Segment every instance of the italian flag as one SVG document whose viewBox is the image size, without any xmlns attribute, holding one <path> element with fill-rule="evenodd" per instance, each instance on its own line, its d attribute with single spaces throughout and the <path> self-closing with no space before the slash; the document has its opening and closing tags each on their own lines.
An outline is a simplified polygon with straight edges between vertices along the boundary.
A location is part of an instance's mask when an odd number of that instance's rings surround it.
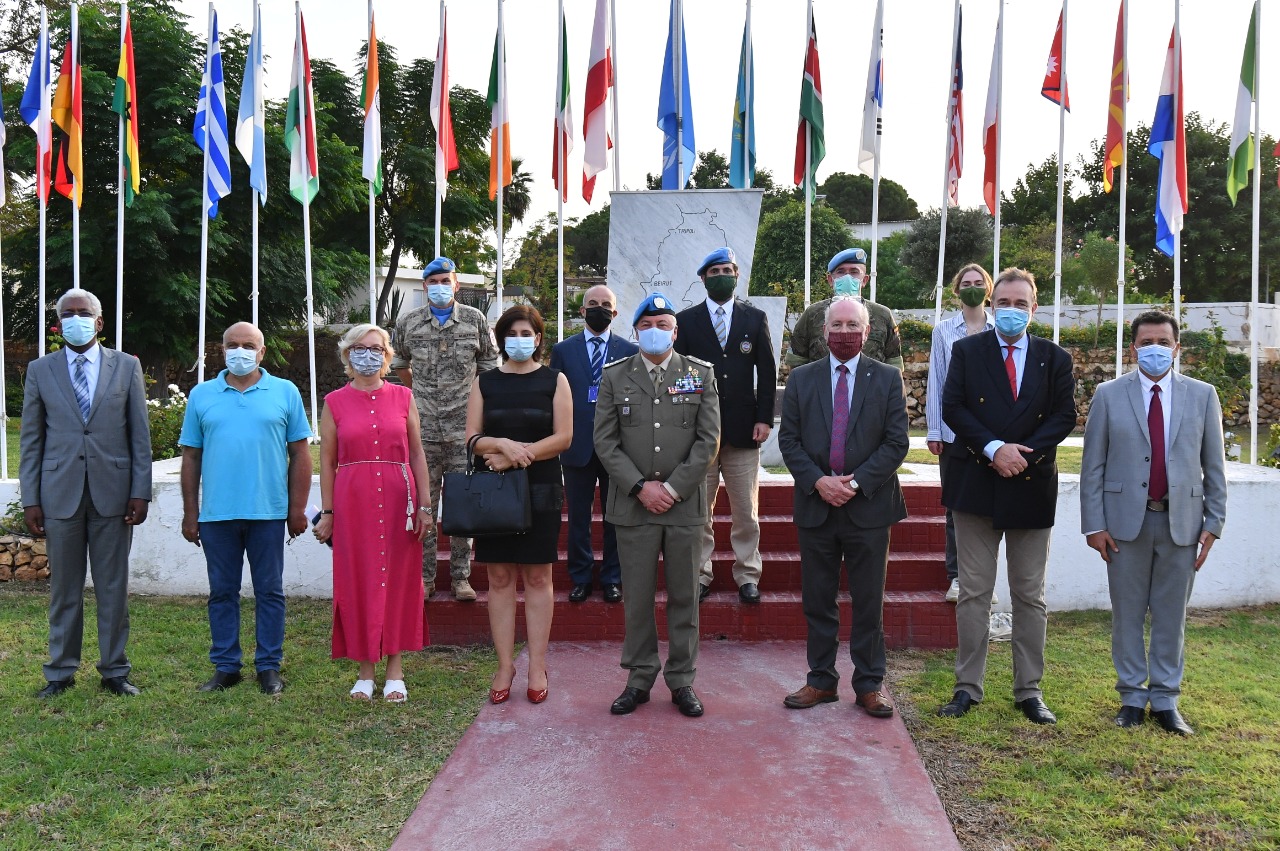
<svg viewBox="0 0 1280 851">
<path fill-rule="evenodd" d="M 1248 185 L 1249 173 L 1253 166 L 1254 156 L 1254 141 L 1251 131 L 1251 113 L 1255 95 L 1256 51 L 1256 27 L 1257 7 L 1256 2 L 1251 17 L 1242 61 L 1234 124 L 1230 146 L 1230 162 L 1227 180 L 1227 191 L 1234 206 L 1240 189 Z"/>
<path fill-rule="evenodd" d="M 562 163 L 561 156 L 566 160 L 573 147 L 572 136 L 573 119 L 571 111 L 569 75 L 567 47 L 567 29 L 565 20 L 562 14 L 560 39 L 561 49 L 561 59 L 558 71 L 558 81 L 556 99 L 556 115 L 553 145 L 553 184 L 560 189 L 562 200 L 568 200 L 567 162 Z"/>
<path fill-rule="evenodd" d="M 825 154 L 822 88 L 814 18 L 810 1 L 808 36 L 800 101 L 800 110 L 794 171 L 794 183 L 798 186 L 804 183 L 811 198 L 816 194 L 816 171 Z M 809 167 L 806 175 L 806 139 L 809 143 Z"/>
<path fill-rule="evenodd" d="M 290 152 L 290 172 L 289 183 L 290 193 L 299 203 L 309 204 L 319 192 L 318 158 L 313 89 L 305 31 L 305 25 L 299 13 L 298 36 L 292 65 L 291 82 L 286 111 L 285 140 Z M 298 79 L 301 70 L 302 80 Z"/>
<path fill-rule="evenodd" d="M 121 47 L 121 53 L 112 105 L 111 109 L 123 118 L 125 127 L 123 157 L 125 204 L 130 207 L 140 188 L 140 171 L 137 99 L 133 44 L 131 29 L 131 19 L 126 11 L 125 27 Z"/>
<path fill-rule="evenodd" d="M 491 152 L 489 186 L 489 199 L 495 200 L 499 185 L 504 187 L 512 183 L 512 170 L 505 60 L 505 53 L 500 38 L 496 36 L 487 97 L 487 103 L 491 110 Z M 499 177 L 499 159 L 501 159 L 501 177 Z"/>
<path fill-rule="evenodd" d="M 380 195 L 383 189 L 381 151 L 380 97 L 379 84 L 378 51 L 374 21 L 371 15 L 367 53 L 367 58 L 362 87 L 362 99 L 365 113 L 363 159 L 362 175 L 371 185 L 375 195 Z"/>
</svg>

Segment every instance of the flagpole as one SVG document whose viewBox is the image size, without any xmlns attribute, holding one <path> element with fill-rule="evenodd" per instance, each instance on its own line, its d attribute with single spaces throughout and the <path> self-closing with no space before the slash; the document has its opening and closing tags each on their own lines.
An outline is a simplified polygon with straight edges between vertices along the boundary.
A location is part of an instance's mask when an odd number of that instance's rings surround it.
<svg viewBox="0 0 1280 851">
<path fill-rule="evenodd" d="M 683 77 L 682 73 L 683 65 L 683 0 L 675 0 L 677 32 L 674 27 L 671 38 L 673 47 L 672 54 L 676 117 L 676 170 L 677 190 L 686 188 L 683 173 L 683 94 L 682 89 Z"/>
<path fill-rule="evenodd" d="M 443 155 L 439 127 L 436 131 L 435 209 L 434 242 L 434 257 L 442 256 L 441 245 L 441 225 L 442 203 L 443 197 L 440 184 L 442 175 L 439 165 Z M 445 18 L 445 0 L 440 0 L 440 8 L 439 13 L 441 38 L 444 38 Z M 445 93 L 434 93 L 443 105 Z M 443 175 L 447 181 L 447 164 Z M 442 108 L 441 122 L 443 126 L 444 117 Z M 437 55 L 437 62 L 441 61 L 442 57 Z"/>
<path fill-rule="evenodd" d="M 0 261 L 0 479 L 9 480 L 7 431 L 9 419 L 7 414 L 5 369 L 4 360 L 4 348 L 3 344 L 5 328 L 3 304 L 3 265 Z M 0 174 L 1 181 L 4 175 Z M 39 152 L 37 148 L 37 157 Z"/>
<path fill-rule="evenodd" d="M 125 185 L 126 178 L 124 160 L 125 138 L 125 120 L 123 112 L 118 120 L 118 182 L 117 217 L 116 286 L 115 345 L 117 351 L 122 351 L 123 317 L 124 265 Z M 120 8 L 120 45 L 123 53 L 128 13 L 128 0 L 122 0 Z M 130 92 L 130 98 L 136 98 L 136 93 Z M 126 108 L 133 109 L 130 104 Z"/>
<path fill-rule="evenodd" d="M 304 266 L 305 272 L 310 394 L 310 410 L 313 436 L 318 436 L 317 384 L 316 369 L 312 252 L 310 224 L 310 211 L 311 189 L 309 180 L 310 166 L 308 159 L 308 122 L 315 120 L 308 112 L 312 108 L 310 81 L 303 61 L 302 20 L 300 0 L 295 0 L 296 62 L 296 71 L 299 84 L 298 103 L 299 133 L 299 148 L 301 153 L 302 209 L 304 233 Z"/>
<path fill-rule="evenodd" d="M 564 303 L 564 237 L 563 206 L 564 196 L 567 190 L 567 176 L 564 145 L 564 133 L 560 125 L 560 120 L 566 105 L 563 101 L 564 92 L 565 24 L 563 0 L 559 1 L 559 18 L 557 60 L 557 112 L 555 118 L 555 136 L 557 180 L 557 235 L 558 239 L 557 260 L 557 341 L 563 341 Z"/>
<path fill-rule="evenodd" d="M 746 97 L 743 107 L 744 111 L 742 150 L 741 154 L 744 167 L 743 171 L 745 182 L 743 189 L 749 189 L 753 184 L 753 170 L 751 166 L 751 142 L 753 134 L 752 115 L 752 88 L 754 68 L 754 54 L 753 39 L 751 29 L 751 0 L 746 0 L 747 63 L 744 73 L 744 82 Z"/>
<path fill-rule="evenodd" d="M 369 224 L 369 290 L 370 324 L 377 324 L 376 265 L 376 220 L 374 182 L 369 180 L 368 185 Z M 367 47 L 367 51 L 377 49 L 373 43 L 374 35 L 374 19 L 373 0 L 368 0 L 368 31 L 370 35 L 370 43 Z M 365 122 L 369 122 L 369 117 L 366 113 Z"/>
<path fill-rule="evenodd" d="M 81 287 L 80 262 L 80 219 L 79 200 L 82 196 L 81 175 L 73 175 L 72 219 L 73 225 L 73 286 L 78 289 Z M 76 83 L 80 60 L 79 51 L 78 2 L 71 2 L 71 43 L 72 65 L 69 86 L 71 103 L 68 110 L 71 115 L 70 122 L 75 124 L 74 105 L 79 94 Z M 81 142 L 83 146 L 83 127 L 80 127 Z M 70 160 L 70 145 L 66 155 Z M 68 171 L 70 166 L 68 161 Z"/>
<path fill-rule="evenodd" d="M 46 290 L 47 262 L 47 215 L 48 197 L 52 190 L 51 185 L 45 185 L 42 192 L 37 190 L 37 196 L 40 200 L 39 213 L 39 265 L 37 338 L 38 356 L 43 356 L 46 351 L 47 294 Z M 52 145 L 49 50 L 47 28 L 47 9 L 42 5 L 40 15 L 40 39 L 44 46 L 44 59 L 40 69 L 41 91 L 40 118 L 38 122 L 38 138 L 36 156 L 43 158 L 45 150 L 51 153 Z M 51 184 L 51 173 L 46 169 L 45 182 Z"/>
<path fill-rule="evenodd" d="M 610 0 L 610 35 L 608 51 L 612 70 L 612 86 L 613 90 L 611 99 L 614 185 L 614 191 L 621 191 L 620 140 L 618 100 L 618 78 L 619 80 L 616 28 L 616 9 L 615 0 Z"/>
<path fill-rule="evenodd" d="M 811 280 L 812 274 L 811 251 L 811 213 L 813 192 L 811 159 L 812 155 L 812 124 L 806 119 L 802 119 L 807 125 L 805 133 L 805 177 L 804 181 L 805 213 L 804 289 L 804 305 L 807 310 L 811 303 Z M 807 17 L 805 37 L 806 72 L 810 39 L 813 35 L 813 19 L 812 0 L 807 3 Z"/>
<path fill-rule="evenodd" d="M 504 311 L 503 278 L 503 251 L 504 229 L 503 211 L 504 179 L 504 129 L 506 125 L 505 82 L 505 41 L 503 7 L 503 0 L 497 0 L 498 10 L 498 34 L 497 57 L 498 80 L 497 84 L 499 123 L 496 129 L 496 151 L 497 155 L 496 174 L 497 233 L 496 276 L 496 296 L 499 315 Z"/>
<path fill-rule="evenodd" d="M 1122 154 L 1119 200 L 1119 219 L 1118 236 L 1119 248 L 1117 268 L 1116 377 L 1120 377 L 1123 373 L 1125 313 L 1125 282 L 1127 195 L 1127 171 L 1128 167 L 1127 144 L 1128 68 L 1128 55 L 1129 7 L 1128 0 L 1122 0 L 1122 61 L 1123 67 L 1122 86 L 1123 108 L 1120 122 L 1121 126 Z"/>
<path fill-rule="evenodd" d="M 1062 263 L 1065 169 L 1064 155 L 1065 149 L 1065 118 L 1068 81 L 1067 83 L 1066 60 L 1068 53 L 1068 0 L 1064 0 L 1061 15 L 1061 41 L 1060 74 L 1061 82 L 1058 100 L 1059 106 L 1059 133 L 1055 247 L 1053 328 L 1053 343 L 1058 344 L 1060 338 Z"/>
<path fill-rule="evenodd" d="M 942 201 L 940 215 L 940 229 L 937 272 L 935 291 L 935 327 L 941 320 L 944 280 L 946 230 L 949 205 L 949 169 L 951 150 L 951 127 L 955 106 L 952 102 L 952 93 L 955 82 L 956 46 L 959 34 L 960 16 L 960 1 L 955 0 L 953 16 L 952 50 L 946 102 L 947 106 L 945 120 L 947 143 L 944 154 L 943 183 Z"/>
<path fill-rule="evenodd" d="M 1249 407 L 1250 429 L 1250 463 L 1258 466 L 1258 347 L 1257 327 L 1260 320 L 1259 305 L 1260 208 L 1262 175 L 1260 159 L 1261 145 L 1260 102 L 1260 87 L 1261 75 L 1259 42 L 1261 33 L 1260 0 L 1255 0 L 1254 12 L 1255 16 L 1254 67 L 1253 75 L 1254 83 L 1254 138 L 1252 235 L 1250 330 L 1250 388 Z"/>
<path fill-rule="evenodd" d="M 259 327 L 259 218 L 260 194 L 255 186 L 251 191 L 252 223 L 251 295 L 251 320 L 254 327 Z M 254 19 L 254 34 L 257 39 L 261 39 L 258 25 L 260 21 L 260 0 L 252 0 Z M 255 94 L 255 125 L 258 118 L 257 112 L 258 106 Z M 255 69 L 255 74 L 261 75 L 263 69 L 259 67 Z M 252 162 L 249 163 L 252 172 Z"/>
<path fill-rule="evenodd" d="M 1174 138 L 1175 184 L 1177 179 L 1177 140 L 1179 135 L 1185 133 L 1184 120 L 1182 109 L 1180 15 L 1180 1 L 1174 0 L 1175 15 L 1174 30 L 1174 65 L 1173 84 L 1174 120 L 1177 125 L 1174 130 Z M 1181 303 L 1181 222 L 1178 229 L 1174 234 L 1174 250 L 1173 261 L 1174 265 L 1173 288 L 1174 316 L 1178 326 L 1182 327 Z M 1175 371 L 1180 372 L 1180 351 L 1174 365 Z M 1178 203 L 1186 203 L 1184 197 Z"/>
<path fill-rule="evenodd" d="M 1001 161 L 1002 133 L 1004 122 L 1001 117 L 1002 107 L 1003 72 L 1003 45 L 1004 33 L 1003 24 L 1005 0 L 1000 0 L 997 29 L 997 39 L 996 60 L 997 64 L 996 79 L 996 129 L 995 158 L 993 263 L 992 270 L 993 275 L 998 275 L 1000 268 L 1001 218 Z"/>
<path fill-rule="evenodd" d="M 212 104 L 214 96 L 211 79 L 210 86 L 206 93 L 207 103 L 205 117 L 202 168 L 201 246 L 200 263 L 197 368 L 197 383 L 202 383 L 205 379 L 205 362 L 208 250 L 209 214 L 209 175 L 210 149 L 213 144 L 210 129 L 212 121 Z M 209 42 L 211 46 L 214 36 L 213 29 L 215 17 L 214 4 L 209 2 Z M 205 65 L 207 69 L 209 61 L 207 48 Z"/>
<path fill-rule="evenodd" d="M 873 174 L 873 186 L 871 228 L 870 300 L 875 303 L 877 292 L 878 264 L 878 236 L 879 194 L 881 171 L 881 129 L 877 126 L 874 141 Z M 881 30 L 873 34 L 873 38 L 879 41 L 881 61 L 883 63 L 883 35 Z M 882 19 L 877 14 L 877 22 L 882 23 Z"/>
</svg>

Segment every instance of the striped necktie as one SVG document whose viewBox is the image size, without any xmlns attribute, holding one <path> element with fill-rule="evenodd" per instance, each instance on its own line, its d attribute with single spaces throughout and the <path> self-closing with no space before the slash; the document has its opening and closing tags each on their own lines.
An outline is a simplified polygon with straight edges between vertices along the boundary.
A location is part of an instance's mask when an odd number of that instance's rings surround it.
<svg viewBox="0 0 1280 851">
<path fill-rule="evenodd" d="M 592 337 L 589 341 L 593 348 L 591 359 L 591 380 L 593 385 L 598 385 L 601 381 L 604 362 L 604 340 L 600 337 Z"/>
<path fill-rule="evenodd" d="M 715 318 L 714 327 L 719 343 L 719 345 L 722 350 L 726 347 L 728 338 L 728 330 L 725 318 L 725 311 L 723 306 L 718 306 L 715 312 Z"/>
<path fill-rule="evenodd" d="M 76 398 L 83 420 L 88 421 L 91 405 L 91 399 L 87 377 L 84 366 L 87 360 L 84 354 L 80 354 L 74 359 L 73 386 Z"/>
</svg>

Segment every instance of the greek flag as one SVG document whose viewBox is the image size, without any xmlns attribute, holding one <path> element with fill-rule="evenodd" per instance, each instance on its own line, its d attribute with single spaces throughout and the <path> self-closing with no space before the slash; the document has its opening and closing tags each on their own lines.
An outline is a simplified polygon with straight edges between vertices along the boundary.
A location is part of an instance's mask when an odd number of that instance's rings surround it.
<svg viewBox="0 0 1280 851">
<path fill-rule="evenodd" d="M 231 183 L 228 126 L 223 70 L 216 14 L 211 8 L 210 34 L 200 90 L 193 135 L 197 144 L 207 155 L 207 213 L 210 218 L 216 218 L 219 200 L 230 193 Z"/>
</svg>

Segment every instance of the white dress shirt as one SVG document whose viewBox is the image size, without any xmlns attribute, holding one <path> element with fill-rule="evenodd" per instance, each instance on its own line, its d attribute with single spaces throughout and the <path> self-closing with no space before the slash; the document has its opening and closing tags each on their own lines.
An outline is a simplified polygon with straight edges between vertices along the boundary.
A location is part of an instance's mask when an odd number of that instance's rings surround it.
<svg viewBox="0 0 1280 851">
<path fill-rule="evenodd" d="M 75 378 L 75 359 L 82 354 L 87 359 L 83 366 L 84 373 L 87 380 L 90 402 L 95 398 L 101 363 L 101 349 L 96 341 L 86 351 L 79 353 L 74 351 L 68 346 L 63 346 L 66 354 L 69 373 L 74 388 Z"/>
</svg>

